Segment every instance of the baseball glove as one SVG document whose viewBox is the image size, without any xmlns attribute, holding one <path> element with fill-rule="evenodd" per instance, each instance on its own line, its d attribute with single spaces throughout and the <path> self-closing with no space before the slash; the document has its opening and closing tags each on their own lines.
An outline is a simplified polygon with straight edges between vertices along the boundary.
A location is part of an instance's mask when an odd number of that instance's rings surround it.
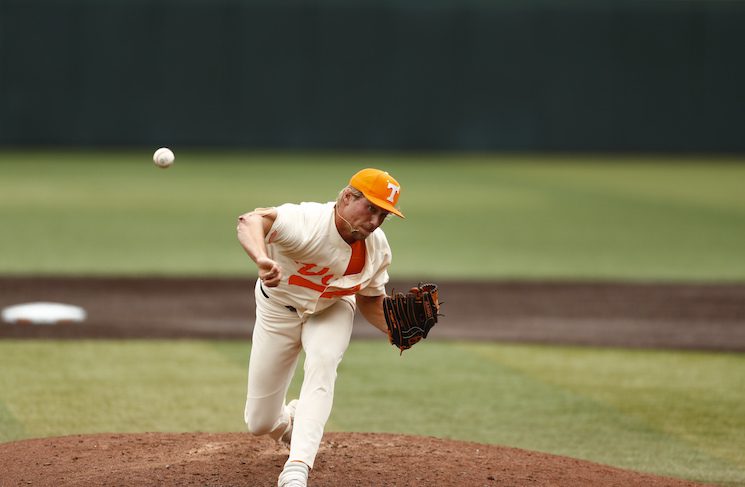
<svg viewBox="0 0 745 487">
<path fill-rule="evenodd" d="M 427 336 L 430 330 L 438 321 L 440 305 L 438 298 L 438 289 L 436 284 L 428 283 L 414 287 L 407 293 L 395 293 L 391 296 L 384 297 L 383 302 L 384 314 L 387 324 L 390 343 L 398 347 L 402 353 Z"/>
</svg>

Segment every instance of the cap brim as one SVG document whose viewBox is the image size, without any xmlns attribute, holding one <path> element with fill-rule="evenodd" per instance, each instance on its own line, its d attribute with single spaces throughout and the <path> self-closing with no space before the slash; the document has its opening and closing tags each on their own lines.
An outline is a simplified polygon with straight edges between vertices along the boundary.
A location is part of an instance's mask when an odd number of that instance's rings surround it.
<svg viewBox="0 0 745 487">
<path fill-rule="evenodd" d="M 394 214 L 399 217 L 405 219 L 405 216 L 388 201 L 380 199 L 375 197 L 369 196 L 365 193 L 365 197 L 372 203 L 382 209 L 389 212 Z"/>
</svg>

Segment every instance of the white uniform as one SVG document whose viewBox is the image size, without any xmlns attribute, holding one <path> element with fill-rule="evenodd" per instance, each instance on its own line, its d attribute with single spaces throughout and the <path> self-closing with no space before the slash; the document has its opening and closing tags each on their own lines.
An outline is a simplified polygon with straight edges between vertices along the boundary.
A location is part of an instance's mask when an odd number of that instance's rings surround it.
<svg viewBox="0 0 745 487">
<path fill-rule="evenodd" d="M 354 295 L 377 296 L 385 294 L 385 284 L 389 281 L 387 269 L 391 261 L 391 251 L 383 231 L 379 227 L 365 239 L 365 262 L 360 273 L 344 276 L 352 253 L 351 247 L 342 239 L 335 225 L 334 201 L 324 204 L 315 203 L 287 204 L 278 207 L 276 218 L 265 240 L 269 257 L 281 265 L 282 279 L 277 287 L 267 288 L 258 280 L 255 288 L 256 316 L 249 367 L 245 418 L 249 431 L 279 439 L 289 424 L 289 414 L 285 407 L 286 394 L 293 375 L 301 348 L 305 350 L 304 378 L 295 416 L 289 460 L 303 462 L 312 468 L 331 409 L 337 368 L 349 343 L 356 306 Z"/>
</svg>

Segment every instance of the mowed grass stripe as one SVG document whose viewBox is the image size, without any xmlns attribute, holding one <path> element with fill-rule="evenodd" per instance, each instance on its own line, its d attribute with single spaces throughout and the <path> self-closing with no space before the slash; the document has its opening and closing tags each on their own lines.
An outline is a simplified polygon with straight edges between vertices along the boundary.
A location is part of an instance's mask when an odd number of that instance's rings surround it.
<svg viewBox="0 0 745 487">
<path fill-rule="evenodd" d="M 687 441 L 709 448 L 705 440 L 713 435 L 725 445 L 734 445 L 745 439 L 745 355 L 704 352 L 683 352 L 642 350 L 600 349 L 581 347 L 548 347 L 512 346 L 499 350 L 498 355 L 499 362 L 552 384 L 571 390 L 660 426 L 661 430 L 684 437 Z M 732 461 L 745 464 L 745 451 L 737 448 L 722 449 L 721 456 Z M 476 352 L 494 359 L 495 349 L 491 346 L 473 345 Z M 679 426 L 691 424 L 690 418 L 696 418 L 696 430 L 681 430 Z M 708 422 L 712 417 L 727 418 L 723 421 Z"/>
<path fill-rule="evenodd" d="M 23 425 L 22 434 L 26 437 L 56 436 L 74 433 L 162 431 L 212 431 L 235 430 L 242 428 L 242 402 L 245 395 L 245 370 L 228 361 L 207 342 L 193 341 L 124 341 L 0 341 L 0 397 L 11 415 Z M 0 434 L 0 442 L 17 439 L 13 432 L 4 429 Z"/>
<path fill-rule="evenodd" d="M 566 415 L 567 427 L 554 429 L 569 437 L 562 448 L 555 450 L 556 444 L 550 446 L 553 452 L 643 470 L 701 480 L 723 482 L 745 482 L 745 454 L 740 446 L 745 443 L 745 355 L 739 354 L 530 346 L 501 346 L 470 344 L 463 348 L 536 381 L 571 395 L 580 411 L 567 407 L 557 415 L 556 422 Z M 593 410 L 599 414 L 586 418 L 580 412 Z M 526 444 L 529 449 L 546 449 L 542 444 Z"/>
<path fill-rule="evenodd" d="M 25 438 L 29 436 L 26 431 L 23 423 L 19 421 L 9 409 L 5 402 L 5 398 L 3 394 L 0 398 L 0 442 L 5 441 L 5 439 Z"/>
</svg>

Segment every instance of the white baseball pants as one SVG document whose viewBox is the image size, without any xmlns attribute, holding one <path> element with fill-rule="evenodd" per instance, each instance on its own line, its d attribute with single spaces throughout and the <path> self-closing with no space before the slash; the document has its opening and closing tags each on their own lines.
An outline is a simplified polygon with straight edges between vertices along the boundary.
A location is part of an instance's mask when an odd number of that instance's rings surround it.
<svg viewBox="0 0 745 487">
<path fill-rule="evenodd" d="M 285 407 L 287 391 L 294 373 L 301 349 L 305 350 L 304 376 L 294 422 L 289 460 L 303 462 L 312 468 L 332 406 L 337 369 L 349 344 L 355 311 L 351 303 L 341 300 L 319 314 L 302 319 L 294 312 L 264 296 L 257 283 L 255 291 L 256 309 L 256 320 L 253 333 L 248 375 L 247 395 L 244 417 L 249 431 L 255 435 L 268 435 L 276 440 L 281 437 L 289 423 L 289 415 Z"/>
</svg>

